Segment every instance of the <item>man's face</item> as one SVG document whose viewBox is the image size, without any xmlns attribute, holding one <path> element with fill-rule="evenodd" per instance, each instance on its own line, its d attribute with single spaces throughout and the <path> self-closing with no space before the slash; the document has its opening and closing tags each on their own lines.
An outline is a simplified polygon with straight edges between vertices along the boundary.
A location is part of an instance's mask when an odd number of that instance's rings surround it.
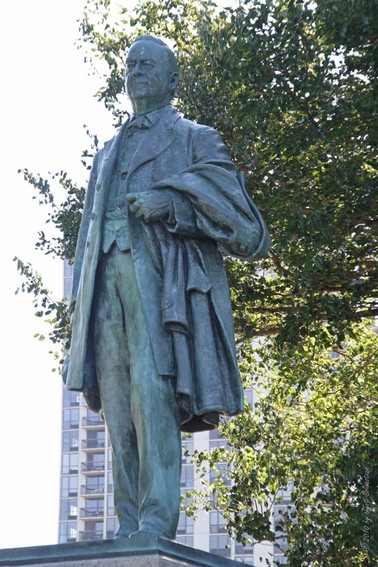
<svg viewBox="0 0 378 567">
<path fill-rule="evenodd" d="M 177 74 L 170 72 L 168 66 L 163 48 L 157 44 L 146 41 L 140 41 L 133 44 L 128 53 L 126 60 L 126 72 L 125 85 L 127 93 L 137 111 L 141 110 L 145 112 L 159 107 L 170 100 L 171 96 L 171 90 Z"/>
</svg>

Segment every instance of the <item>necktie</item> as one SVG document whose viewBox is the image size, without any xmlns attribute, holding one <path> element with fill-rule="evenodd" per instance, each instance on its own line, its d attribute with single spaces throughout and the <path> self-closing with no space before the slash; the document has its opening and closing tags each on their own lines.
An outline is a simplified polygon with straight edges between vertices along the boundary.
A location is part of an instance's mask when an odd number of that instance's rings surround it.
<svg viewBox="0 0 378 567">
<path fill-rule="evenodd" d="M 130 135 L 134 132 L 140 130 L 145 130 L 149 129 L 152 125 L 152 123 L 150 119 L 145 115 L 141 115 L 133 118 L 127 127 L 126 131 L 128 136 L 129 135 Z"/>
</svg>

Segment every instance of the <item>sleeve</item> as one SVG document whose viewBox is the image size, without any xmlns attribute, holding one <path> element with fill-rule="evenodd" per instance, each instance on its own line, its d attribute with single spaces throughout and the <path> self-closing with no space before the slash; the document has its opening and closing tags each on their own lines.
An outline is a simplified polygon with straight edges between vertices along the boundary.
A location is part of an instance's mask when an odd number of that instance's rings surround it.
<svg viewBox="0 0 378 567">
<path fill-rule="evenodd" d="M 86 243 L 90 220 L 90 216 L 93 208 L 94 194 L 97 180 L 98 164 L 100 151 L 95 156 L 93 162 L 84 203 L 84 208 L 77 241 L 73 272 L 73 283 L 72 288 L 70 310 L 73 311 L 75 304 L 80 278 Z"/>
<path fill-rule="evenodd" d="M 235 182 L 237 182 L 237 176 L 235 168 L 231 161 L 228 151 L 221 137 L 217 131 L 209 127 L 199 127 L 196 135 L 193 140 L 193 165 L 210 163 L 215 164 L 235 174 Z M 168 186 L 170 197 L 170 214 L 167 223 L 167 228 L 171 233 L 175 233 L 190 238 L 205 238 L 206 236 L 198 226 L 194 202 L 181 191 L 175 191 L 173 187 Z M 193 182 L 201 183 L 201 179 L 195 179 L 195 174 L 193 174 Z M 164 185 L 164 180 L 160 183 Z"/>
<path fill-rule="evenodd" d="M 193 163 L 181 172 L 166 177 L 155 188 L 170 189 L 171 199 L 171 213 L 167 227 L 168 231 L 189 237 L 215 240 L 225 253 L 250 260 L 260 258 L 266 255 L 270 243 L 268 230 L 259 212 L 245 189 L 243 179 L 238 173 L 231 161 L 227 150 L 219 134 L 211 128 L 201 127 L 193 142 Z"/>
</svg>

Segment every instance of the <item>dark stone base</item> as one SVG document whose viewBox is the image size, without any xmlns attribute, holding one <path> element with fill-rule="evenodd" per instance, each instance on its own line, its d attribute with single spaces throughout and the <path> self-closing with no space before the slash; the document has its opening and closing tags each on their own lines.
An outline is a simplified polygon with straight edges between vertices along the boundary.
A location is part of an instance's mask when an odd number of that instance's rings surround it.
<svg viewBox="0 0 378 567">
<path fill-rule="evenodd" d="M 226 558 L 191 548 L 157 536 L 145 536 L 131 539 L 110 540 L 91 542 L 83 542 L 55 545 L 8 549 L 0 550 L 0 567 L 13 567 L 22 565 L 52 567 L 236 567 L 240 567 L 240 563 Z"/>
</svg>

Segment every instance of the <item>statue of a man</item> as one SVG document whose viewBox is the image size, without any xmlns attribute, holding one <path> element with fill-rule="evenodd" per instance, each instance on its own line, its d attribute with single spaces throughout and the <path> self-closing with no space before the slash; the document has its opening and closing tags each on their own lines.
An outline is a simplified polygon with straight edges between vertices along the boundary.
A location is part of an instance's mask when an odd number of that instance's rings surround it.
<svg viewBox="0 0 378 567">
<path fill-rule="evenodd" d="M 115 506 L 120 525 L 116 538 L 148 533 L 174 539 L 179 516 L 181 453 L 180 430 L 192 432 L 216 427 L 221 414 L 231 416 L 243 410 L 243 392 L 236 360 L 230 297 L 221 252 L 241 258 L 254 259 L 265 255 L 269 245 L 269 236 L 263 220 L 249 197 L 220 137 L 214 129 L 184 119 L 170 104 L 179 80 L 179 72 L 175 56 L 164 41 L 144 34 L 131 45 L 126 58 L 126 91 L 132 103 L 133 113 L 117 134 L 94 158 L 78 240 L 74 269 L 72 303 L 72 347 L 63 371 L 67 388 L 83 391 L 90 408 L 103 412 L 112 444 Z"/>
</svg>

